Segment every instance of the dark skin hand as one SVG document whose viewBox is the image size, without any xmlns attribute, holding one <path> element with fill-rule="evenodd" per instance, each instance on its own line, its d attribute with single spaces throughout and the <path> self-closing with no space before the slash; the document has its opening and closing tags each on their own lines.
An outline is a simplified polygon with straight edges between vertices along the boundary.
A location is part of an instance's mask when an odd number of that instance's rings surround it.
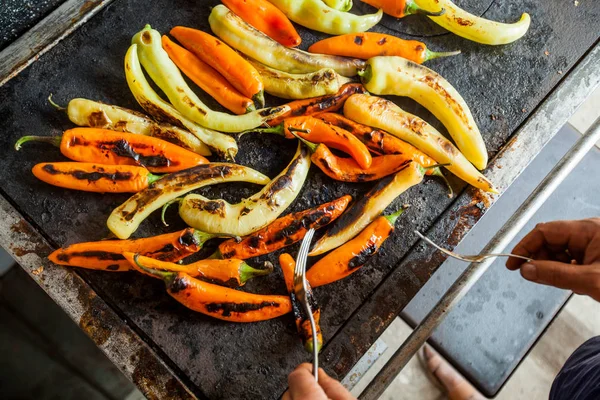
<svg viewBox="0 0 600 400">
<path fill-rule="evenodd" d="M 527 262 L 519 259 L 510 258 L 506 265 L 511 270 L 520 269 L 521 275 L 526 279 L 530 281 L 559 288 L 571 290 L 576 293 L 589 296 L 600 302 L 600 218 L 593 218 L 584 220 L 572 221 L 557 221 L 537 225 L 513 250 L 514 254 L 529 257 L 536 261 Z"/>
<path fill-rule="evenodd" d="M 319 380 L 317 384 L 312 373 L 312 365 L 307 363 L 303 363 L 296 368 L 288 377 L 289 388 L 282 397 L 282 400 L 355 400 L 355 398 L 336 380 L 328 376 L 323 369 L 319 369 Z"/>
</svg>

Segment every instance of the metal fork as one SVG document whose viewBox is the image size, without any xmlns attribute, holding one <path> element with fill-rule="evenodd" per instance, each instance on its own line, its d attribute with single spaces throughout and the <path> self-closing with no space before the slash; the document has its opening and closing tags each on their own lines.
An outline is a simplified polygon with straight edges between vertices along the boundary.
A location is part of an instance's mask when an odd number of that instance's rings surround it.
<svg viewBox="0 0 600 400">
<path fill-rule="evenodd" d="M 294 274 L 294 292 L 297 300 L 302 304 L 309 319 L 312 331 L 313 343 L 313 373 L 316 381 L 318 381 L 318 340 L 315 321 L 312 312 L 307 296 L 306 263 L 311 241 L 315 232 L 315 229 L 310 229 L 306 234 L 303 240 L 296 260 L 296 264 Z"/>
<path fill-rule="evenodd" d="M 476 263 L 480 263 L 489 258 L 500 257 L 512 257 L 522 259 L 529 262 L 534 260 L 533 259 L 526 257 L 509 253 L 495 254 L 466 255 L 462 255 L 448 250 L 441 247 L 425 236 L 418 231 L 416 229 L 414 232 L 422 239 L 428 243 L 444 253 L 449 256 L 456 259 L 468 262 Z"/>
</svg>

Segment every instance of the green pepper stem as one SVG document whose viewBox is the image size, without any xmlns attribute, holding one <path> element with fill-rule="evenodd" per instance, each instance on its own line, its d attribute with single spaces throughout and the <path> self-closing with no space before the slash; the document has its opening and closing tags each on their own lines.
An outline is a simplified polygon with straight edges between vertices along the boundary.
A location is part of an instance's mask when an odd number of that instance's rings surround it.
<svg viewBox="0 0 600 400">
<path fill-rule="evenodd" d="M 455 56 L 461 54 L 461 50 L 445 52 L 437 52 L 431 51 L 427 49 L 425 53 L 425 61 L 433 60 L 433 59 L 446 57 Z"/>
<path fill-rule="evenodd" d="M 252 96 L 252 100 L 255 105 L 256 108 L 260 109 L 264 107 L 265 106 L 264 91 L 262 90 Z"/>
<path fill-rule="evenodd" d="M 396 212 L 389 215 L 384 216 L 385 220 L 386 218 L 387 220 L 391 226 L 394 226 L 397 220 L 404 212 L 408 207 L 408 205 L 403 205 L 402 208 L 397 211 Z"/>
<path fill-rule="evenodd" d="M 255 128 L 247 130 L 241 132 L 236 135 L 236 139 L 238 140 L 243 136 L 248 133 L 271 133 L 283 136 L 285 136 L 285 128 L 283 123 L 273 127 L 263 128 Z"/>
<path fill-rule="evenodd" d="M 371 81 L 372 77 L 372 66 L 368 63 L 365 68 L 362 70 L 358 70 L 357 73 L 360 78 L 362 83 L 366 85 L 367 84 Z"/>
<path fill-rule="evenodd" d="M 454 192 L 452 187 L 450 183 L 446 177 L 442 172 L 440 168 L 436 168 L 432 174 L 432 176 L 436 176 L 442 178 L 446 185 L 449 191 L 448 195 L 449 199 L 454 197 Z"/>
<path fill-rule="evenodd" d="M 256 111 L 256 107 L 255 107 L 254 103 L 250 103 L 246 109 L 246 113 L 250 113 L 254 111 Z"/>
<path fill-rule="evenodd" d="M 54 136 L 50 137 L 44 136 L 36 136 L 31 135 L 27 136 L 23 136 L 16 142 L 14 147 L 16 151 L 20 150 L 23 144 L 30 141 L 36 141 L 48 143 L 53 145 L 57 147 L 60 147 L 62 136 Z"/>
<path fill-rule="evenodd" d="M 59 111 L 63 111 L 67 110 L 67 108 L 59 105 L 52 100 L 53 95 L 51 92 L 49 96 L 47 99 L 50 104 L 56 109 Z"/>
<path fill-rule="evenodd" d="M 149 268 L 144 266 L 139 262 L 139 258 L 140 254 L 136 253 L 133 258 L 136 265 L 138 267 L 145 272 L 153 276 L 161 278 L 166 282 L 174 279 L 176 273 Z"/>
<path fill-rule="evenodd" d="M 304 345 L 305 349 L 307 352 L 312 354 L 313 353 L 314 343 L 313 337 L 310 338 L 310 339 L 306 341 Z M 320 340 L 319 339 L 317 334 L 317 344 L 318 348 L 317 349 L 317 353 L 320 353 L 320 351 L 322 347 L 322 341 Z"/>
<path fill-rule="evenodd" d="M 193 234 L 197 242 L 199 247 L 201 247 L 209 240 L 216 238 L 233 238 L 238 244 L 242 240 L 240 236 L 224 233 L 208 233 L 196 230 L 195 229 Z"/>
<path fill-rule="evenodd" d="M 239 268 L 240 280 L 241 284 L 245 284 L 249 280 L 256 277 L 261 276 L 267 275 L 273 272 L 273 264 L 267 262 L 264 264 L 264 268 L 255 268 L 243 261 Z"/>
<path fill-rule="evenodd" d="M 443 7 L 440 11 L 434 11 L 426 10 L 422 8 L 413 1 L 415 0 L 408 0 L 404 11 L 404 15 L 408 15 L 419 14 L 429 16 L 439 16 L 444 15 L 446 11 Z"/>
<path fill-rule="evenodd" d="M 170 205 L 177 202 L 180 203 L 181 203 L 182 199 L 181 197 L 173 200 L 169 201 L 163 205 L 161 212 L 161 220 L 164 226 L 170 226 L 168 225 L 170 224 L 166 223 L 165 216 L 167 210 Z"/>
<path fill-rule="evenodd" d="M 150 173 L 148 173 L 148 180 L 149 186 L 158 180 L 162 179 L 165 176 L 163 175 L 157 175 Z M 163 222 L 164 224 L 164 221 Z"/>
<path fill-rule="evenodd" d="M 304 139 L 294 133 L 295 132 L 291 130 L 292 128 L 290 130 L 290 131 L 292 134 L 293 135 L 307 146 L 311 152 L 312 153 L 316 152 L 317 149 L 319 145 Z"/>
<path fill-rule="evenodd" d="M 219 249 L 218 248 L 215 252 L 208 257 L 206 258 L 209 259 L 223 259 L 222 255 Z"/>
</svg>

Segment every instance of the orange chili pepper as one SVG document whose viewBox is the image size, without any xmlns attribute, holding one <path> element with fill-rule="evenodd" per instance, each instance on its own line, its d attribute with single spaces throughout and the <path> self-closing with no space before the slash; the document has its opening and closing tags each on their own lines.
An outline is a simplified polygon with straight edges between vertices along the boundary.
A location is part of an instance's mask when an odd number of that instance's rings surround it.
<svg viewBox="0 0 600 400">
<path fill-rule="evenodd" d="M 308 116 L 303 116 L 286 119 L 282 124 L 269 128 L 258 128 L 250 131 L 262 133 L 273 133 L 282 135 L 288 139 L 292 139 L 298 137 L 314 143 L 320 143 L 344 152 L 350 155 L 358 164 L 362 168 L 369 168 L 372 161 L 371 155 L 367 147 L 359 140 L 348 132 L 336 126 L 327 123 L 319 119 Z"/>
<path fill-rule="evenodd" d="M 312 286 L 316 287 L 328 284 L 344 278 L 355 272 L 377 253 L 387 238 L 391 235 L 395 228 L 395 222 L 404 210 L 402 209 L 395 213 L 387 216 L 381 216 L 376 219 L 370 224 L 356 237 L 340 247 L 336 249 L 320 260 L 307 271 L 306 277 Z"/>
<path fill-rule="evenodd" d="M 83 191 L 103 193 L 135 193 L 147 187 L 153 182 L 163 177 L 149 173 L 147 169 L 142 167 L 123 165 L 102 165 L 90 163 L 66 162 L 58 162 L 56 163 L 41 163 L 34 166 L 32 170 L 33 174 L 39 179 L 49 184 L 60 187 Z"/>
<path fill-rule="evenodd" d="M 182 45 L 193 53 L 204 62 L 209 64 L 228 80 L 240 93 L 252 99 L 258 109 L 264 107 L 264 88 L 259 74 L 253 66 L 239 54 L 226 44 L 217 38 L 205 32 L 187 27 L 178 26 L 173 28 L 170 32 Z"/>
<path fill-rule="evenodd" d="M 297 329 L 305 348 L 309 353 L 313 352 L 314 345 L 312 327 L 304 309 L 304 306 L 298 302 L 294 293 L 293 286 L 294 273 L 296 262 L 288 253 L 284 253 L 279 256 L 279 261 L 290 297 L 293 305 L 292 309 Z M 321 349 L 323 342 L 322 331 L 319 323 L 321 311 L 312 290 L 309 282 L 307 282 L 307 299 L 311 307 L 312 312 L 316 327 L 318 351 Z"/>
<path fill-rule="evenodd" d="M 249 24 L 281 44 L 288 47 L 295 47 L 301 44 L 301 39 L 293 25 L 286 15 L 271 3 L 265 0 L 223 0 L 222 3 Z"/>
<path fill-rule="evenodd" d="M 256 269 L 241 260 L 234 259 L 220 260 L 201 260 L 187 265 L 183 265 L 157 260 L 149 257 L 145 257 L 137 253 L 125 252 L 122 254 L 135 270 L 135 259 L 137 256 L 138 261 L 147 268 L 171 272 L 183 272 L 194 278 L 218 285 L 234 288 L 243 286 L 248 280 L 258 276 L 266 275 L 272 272 L 273 268 Z M 157 275 L 148 274 L 146 271 L 142 270 L 144 274 L 157 278 Z"/>
<path fill-rule="evenodd" d="M 56 264 L 99 270 L 118 271 L 127 271 L 132 269 L 130 263 L 124 258 L 123 253 L 128 252 L 140 253 L 158 260 L 175 262 L 199 251 L 207 240 L 223 236 L 218 234 L 209 234 L 190 228 L 181 231 L 145 238 L 125 240 L 104 240 L 93 242 L 76 243 L 63 248 L 58 249 L 48 256 L 49 260 Z"/>
<path fill-rule="evenodd" d="M 207 159 L 202 156 L 163 140 L 148 136 L 107 130 L 95 128 L 74 128 L 64 132 L 62 136 L 47 137 L 37 136 L 25 136 L 19 139 L 15 145 L 15 149 L 19 150 L 22 144 L 29 141 L 40 141 L 50 143 L 60 148 L 64 156 L 75 161 L 116 165 L 135 165 L 142 166 L 153 172 L 166 173 L 179 171 L 199 165 L 208 163 Z"/>
<path fill-rule="evenodd" d="M 406 40 L 393 36 L 385 34 L 373 32 L 349 34 L 328 38 L 315 43 L 309 47 L 308 52 L 341 56 L 363 59 L 367 59 L 378 56 L 399 56 L 421 64 L 432 59 L 456 55 L 460 54 L 460 51 L 446 52 L 435 52 L 428 50 L 426 44 L 415 40 Z"/>
<path fill-rule="evenodd" d="M 267 122 L 269 126 L 274 126 L 278 125 L 288 118 L 292 117 L 313 115 L 325 112 L 334 112 L 340 110 L 343 106 L 346 100 L 353 94 L 363 94 L 367 92 L 361 84 L 350 83 L 342 86 L 336 94 L 323 96 L 309 99 L 297 100 L 286 104 L 291 110 Z"/>
<path fill-rule="evenodd" d="M 251 99 L 243 95 L 225 79 L 222 75 L 209 65 L 194 55 L 193 53 L 171 41 L 166 35 L 162 35 L 162 44 L 163 48 L 168 54 L 171 59 L 183 73 L 207 93 L 223 106 L 234 113 L 239 115 L 254 111 L 255 107 Z"/>
<path fill-rule="evenodd" d="M 361 1 L 379 9 L 383 9 L 383 12 L 397 18 L 401 18 L 408 15 L 419 14 L 431 16 L 439 16 L 444 14 L 446 10 L 442 9 L 439 11 L 426 10 L 417 5 L 413 0 L 361 0 Z"/>
<path fill-rule="evenodd" d="M 352 199 L 351 195 L 347 195 L 311 209 L 287 215 L 276 220 L 266 227 L 242 239 L 242 241 L 228 240 L 220 244 L 216 257 L 245 259 L 267 254 L 295 243 L 303 239 L 307 231 L 312 228 L 319 229 L 332 222 L 343 213 Z"/>
<path fill-rule="evenodd" d="M 169 272 L 148 268 L 140 263 L 139 257 L 134 257 L 134 268 L 140 272 L 164 279 L 169 295 L 186 307 L 194 311 L 219 319 L 234 322 L 253 322 L 266 320 L 278 317 L 291 311 L 292 307 L 290 299 L 286 296 L 274 295 L 261 295 L 244 292 L 216 285 L 198 280 L 183 272 Z"/>
</svg>

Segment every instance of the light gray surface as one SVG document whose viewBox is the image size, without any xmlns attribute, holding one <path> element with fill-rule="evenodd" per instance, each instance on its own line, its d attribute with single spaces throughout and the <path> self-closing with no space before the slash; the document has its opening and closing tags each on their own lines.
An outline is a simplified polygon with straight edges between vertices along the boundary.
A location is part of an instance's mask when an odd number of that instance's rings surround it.
<svg viewBox="0 0 600 400">
<path fill-rule="evenodd" d="M 505 260 L 497 260 L 471 291 L 447 317 L 433 335 L 433 340 L 460 369 L 479 383 L 486 392 L 496 392 L 547 324 L 568 296 L 567 292 L 526 282 L 518 274 L 507 271 L 504 266 Z M 567 124 L 467 236 L 455 250 L 467 254 L 477 254 L 491 237 L 506 221 L 548 172 L 581 135 Z M 600 186 L 594 172 L 600 167 L 600 150 L 594 148 L 566 181 L 562 184 L 509 247 L 510 249 L 538 222 L 560 219 L 577 219 L 600 215 L 600 203 L 597 199 Z M 412 323 L 420 321 L 468 264 L 448 259 L 401 314 Z"/>
</svg>

